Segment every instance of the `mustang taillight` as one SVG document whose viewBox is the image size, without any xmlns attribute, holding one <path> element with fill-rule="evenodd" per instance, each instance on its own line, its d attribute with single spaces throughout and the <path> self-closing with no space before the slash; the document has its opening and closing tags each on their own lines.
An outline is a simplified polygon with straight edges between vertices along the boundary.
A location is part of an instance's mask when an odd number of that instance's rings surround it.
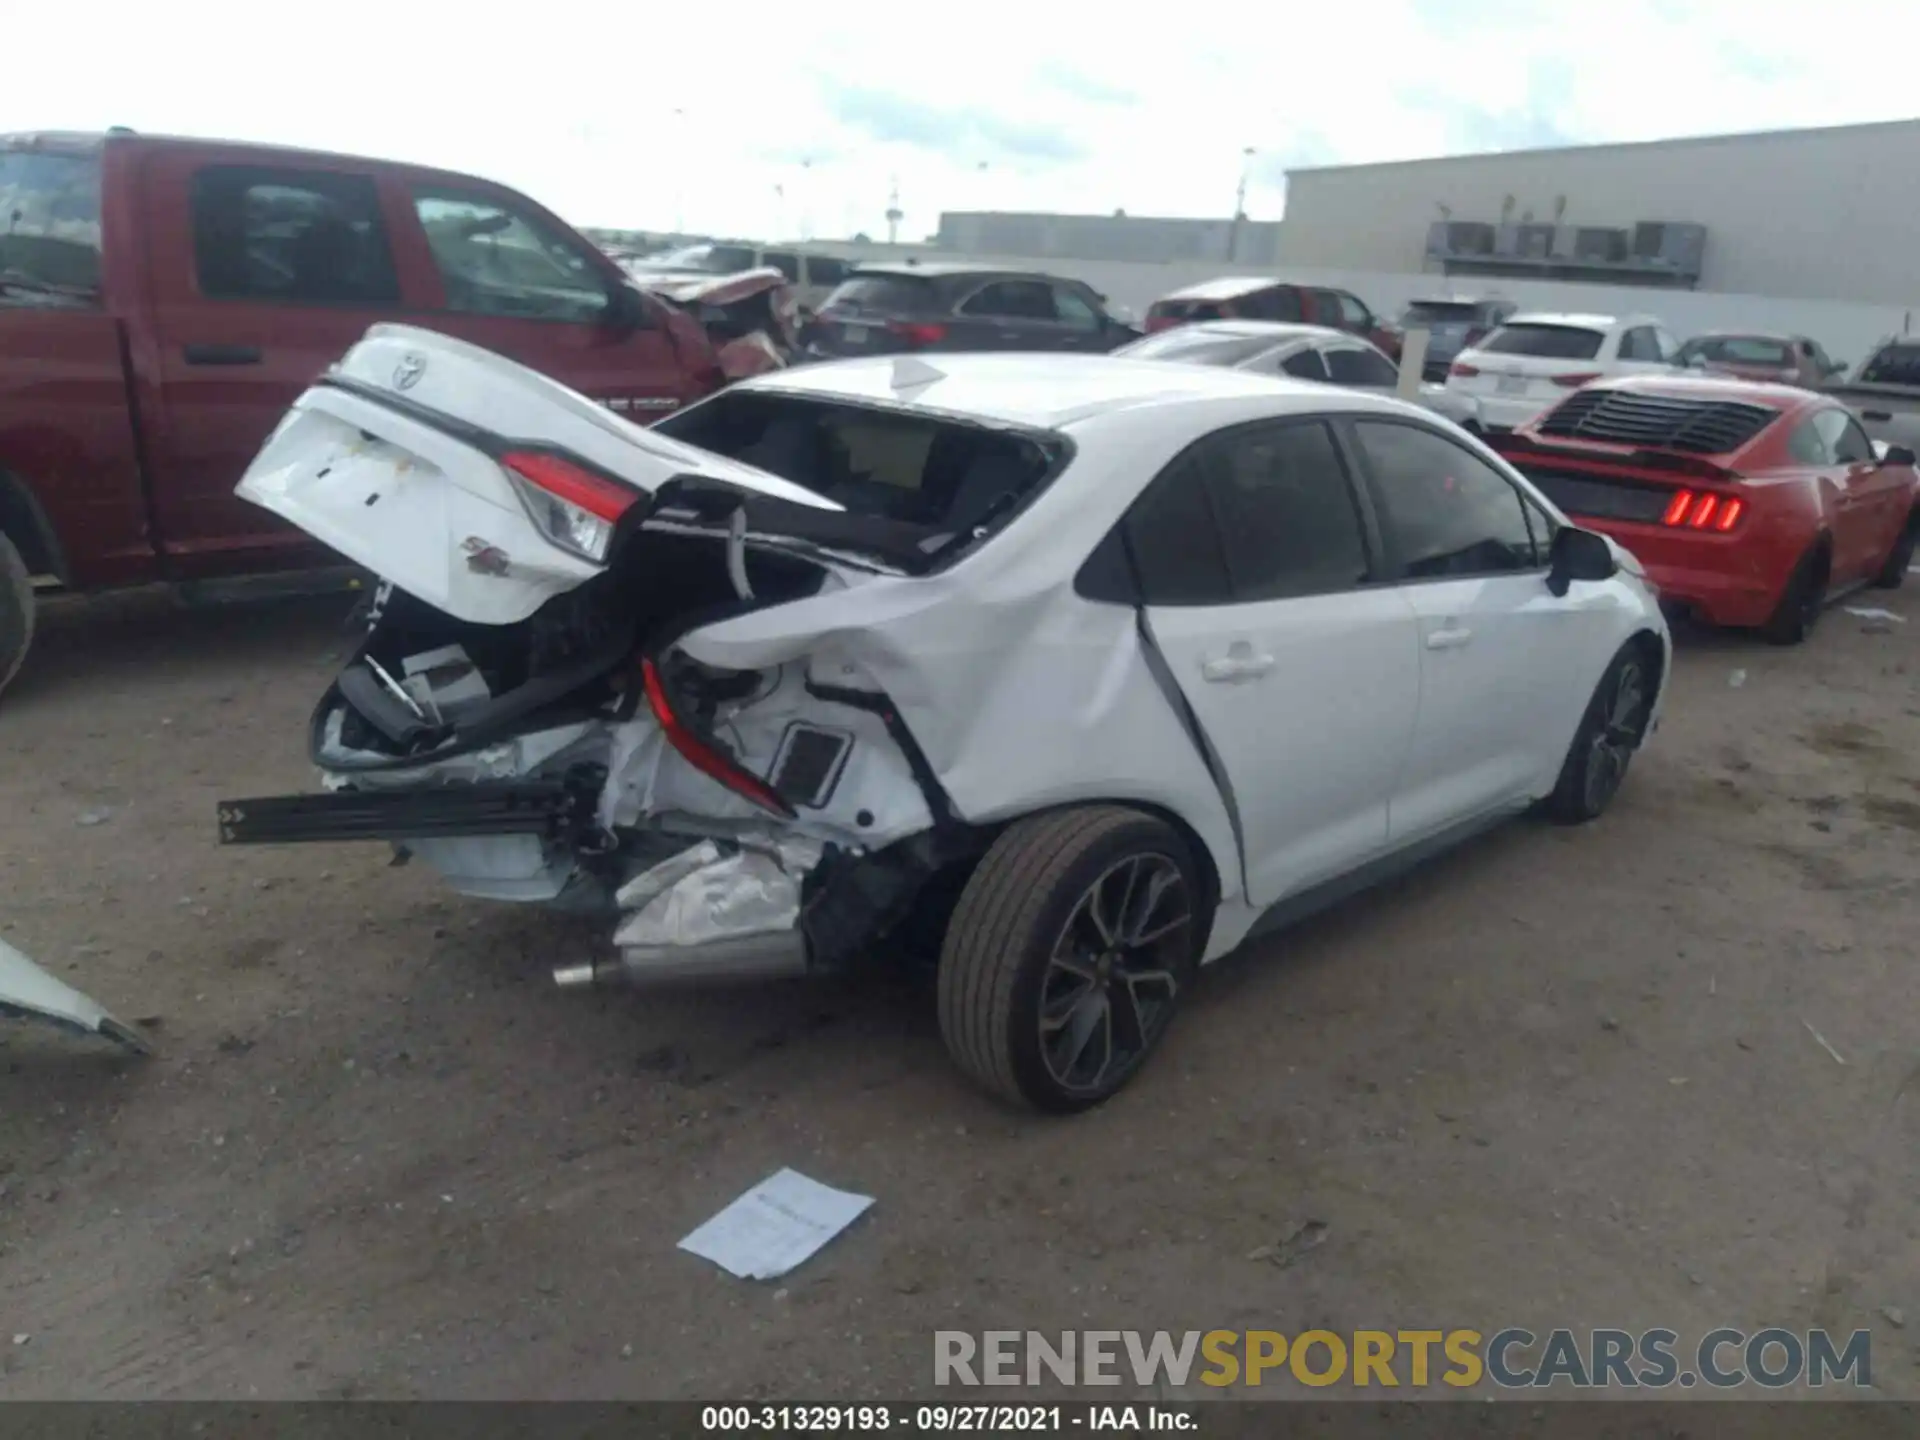
<svg viewBox="0 0 1920 1440">
<path fill-rule="evenodd" d="M 508 452 L 499 458 L 534 524 L 555 544 L 595 563 L 604 563 L 618 521 L 642 497 L 640 492 L 595 473 L 563 457 L 544 452 Z"/>
<path fill-rule="evenodd" d="M 667 740 L 679 754 L 697 769 L 758 806 L 783 819 L 793 819 L 796 813 L 794 807 L 767 783 L 744 768 L 685 724 L 675 712 L 670 694 L 655 662 L 647 657 L 642 662 L 642 683 L 649 707 Z"/>
<path fill-rule="evenodd" d="M 1741 498 L 1680 489 L 1674 494 L 1661 518 L 1666 527 L 1713 531 L 1724 533 L 1732 530 L 1739 521 L 1745 510 L 1745 502 Z"/>
</svg>

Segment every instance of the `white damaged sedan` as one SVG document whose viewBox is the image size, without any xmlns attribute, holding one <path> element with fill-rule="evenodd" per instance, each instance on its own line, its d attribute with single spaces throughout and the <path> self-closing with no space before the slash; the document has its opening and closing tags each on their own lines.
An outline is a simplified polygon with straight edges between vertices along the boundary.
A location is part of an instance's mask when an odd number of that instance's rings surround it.
<svg viewBox="0 0 1920 1440">
<path fill-rule="evenodd" d="M 1671 647 L 1655 598 L 1629 554 L 1567 520 L 1498 457 L 1412 404 L 1220 369 L 1067 355 L 951 355 L 858 360 L 781 372 L 734 386 L 646 430 L 495 354 L 423 330 L 380 325 L 301 398 L 251 466 L 240 491 L 384 578 L 363 644 L 319 702 L 309 738 L 323 793 L 222 802 L 225 843 L 385 839 L 467 895 L 605 909 L 614 919 L 609 955 L 556 971 L 562 984 L 821 972 L 922 948 L 937 953 L 939 1021 L 958 1065 L 994 1093 L 1050 1110 L 1077 1110 L 1114 1094 L 1155 1050 L 1202 961 L 1530 806 L 1579 822 L 1604 811 L 1660 712 Z"/>
</svg>

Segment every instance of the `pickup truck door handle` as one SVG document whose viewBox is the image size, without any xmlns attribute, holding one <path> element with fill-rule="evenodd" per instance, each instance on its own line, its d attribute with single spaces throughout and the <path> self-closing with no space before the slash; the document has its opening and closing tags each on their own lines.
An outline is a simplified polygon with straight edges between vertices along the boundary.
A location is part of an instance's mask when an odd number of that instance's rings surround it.
<svg viewBox="0 0 1920 1440">
<path fill-rule="evenodd" d="M 1247 642 L 1236 642 L 1229 647 L 1225 656 L 1206 659 L 1202 666 L 1202 673 L 1205 680 L 1211 683 L 1236 683 L 1260 678 L 1272 670 L 1275 663 L 1273 655 L 1255 652 Z"/>
<path fill-rule="evenodd" d="M 250 346 L 219 344 L 188 344 L 183 347 L 183 358 L 188 365 L 229 366 L 261 364 L 264 354 L 259 348 Z"/>
<path fill-rule="evenodd" d="M 1469 628 L 1454 626 L 1446 626 L 1429 632 L 1425 640 L 1426 648 L 1433 650 L 1442 650 L 1460 648 L 1470 643 L 1473 633 Z"/>
</svg>

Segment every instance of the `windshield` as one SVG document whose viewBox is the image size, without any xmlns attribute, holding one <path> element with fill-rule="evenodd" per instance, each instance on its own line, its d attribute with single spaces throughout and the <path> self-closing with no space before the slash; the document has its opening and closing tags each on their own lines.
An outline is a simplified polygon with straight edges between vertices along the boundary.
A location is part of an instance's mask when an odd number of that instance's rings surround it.
<svg viewBox="0 0 1920 1440">
<path fill-rule="evenodd" d="M 1273 336 L 1223 334 L 1192 327 L 1183 327 L 1159 332 L 1120 347 L 1112 353 L 1120 356 L 1226 366 L 1241 364 L 1273 348 L 1280 341 Z"/>
<path fill-rule="evenodd" d="M 1887 345 L 1875 352 L 1863 368 L 1858 378 L 1860 382 L 1912 386 L 1920 386 L 1920 343 Z"/>
<path fill-rule="evenodd" d="M 99 167 L 97 157 L 15 150 L 0 152 L 0 304 L 69 306 L 90 303 L 96 298 L 100 279 L 100 194 Z"/>
<path fill-rule="evenodd" d="M 1047 479 L 1066 446 L 1061 438 L 1046 432 L 1011 431 L 923 414 L 906 414 L 835 401 L 740 390 L 728 391 L 657 423 L 656 430 L 680 441 L 756 467 L 808 488 L 857 514 L 914 525 L 954 537 L 1024 500 Z"/>
<path fill-rule="evenodd" d="M 1409 304 L 1401 316 L 1401 325 L 1408 326 L 1446 324 L 1472 324 L 1478 319 L 1480 307 L 1476 303 L 1468 301 L 1416 301 Z"/>
<path fill-rule="evenodd" d="M 1697 356 L 1703 361 L 1779 368 L 1790 367 L 1795 363 L 1787 342 L 1765 337 L 1741 336 L 1700 337 L 1686 343 L 1680 351 L 1679 360 L 1683 364 Z"/>
<path fill-rule="evenodd" d="M 1479 343 L 1481 352 L 1551 359 L 1587 360 L 1597 356 L 1605 337 L 1603 332 L 1581 327 L 1552 324 L 1520 323 L 1503 326 Z"/>
</svg>

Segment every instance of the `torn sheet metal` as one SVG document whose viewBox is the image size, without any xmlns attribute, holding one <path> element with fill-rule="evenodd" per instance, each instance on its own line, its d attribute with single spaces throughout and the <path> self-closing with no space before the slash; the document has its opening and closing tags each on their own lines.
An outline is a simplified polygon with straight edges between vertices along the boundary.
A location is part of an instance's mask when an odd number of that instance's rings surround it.
<svg viewBox="0 0 1920 1440">
<path fill-rule="evenodd" d="M 0 1016 L 19 1019 L 42 1019 L 75 1033 L 103 1035 L 140 1054 L 150 1053 L 150 1047 L 139 1033 L 121 1022 L 86 995 L 64 984 L 4 941 L 0 939 Z"/>
<path fill-rule="evenodd" d="M 650 868 L 621 887 L 617 901 L 627 917 L 613 939 L 622 949 L 686 948 L 762 934 L 792 932 L 798 925 L 803 880 L 820 862 L 825 848 L 817 842 L 784 834 L 726 852 L 712 840 L 702 842 Z"/>
</svg>

